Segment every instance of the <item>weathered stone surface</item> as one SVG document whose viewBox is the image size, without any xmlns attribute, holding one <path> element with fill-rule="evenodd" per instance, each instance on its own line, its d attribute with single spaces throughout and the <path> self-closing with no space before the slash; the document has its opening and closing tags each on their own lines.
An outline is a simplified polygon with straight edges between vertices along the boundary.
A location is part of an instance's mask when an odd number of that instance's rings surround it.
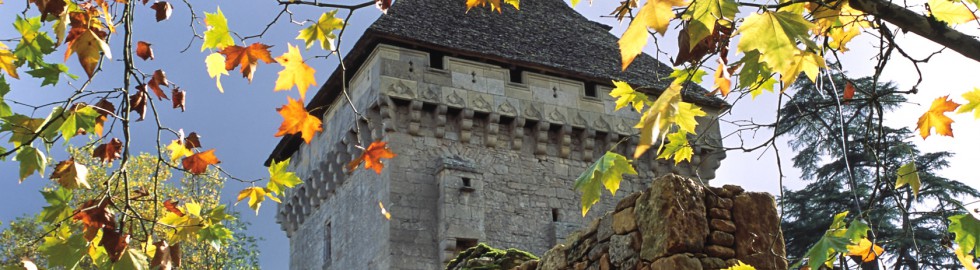
<svg viewBox="0 0 980 270">
<path fill-rule="evenodd" d="M 710 229 L 726 232 L 732 233 L 736 232 L 736 227 L 735 223 L 729 220 L 717 219 L 711 219 L 710 222 Z"/>
<path fill-rule="evenodd" d="M 567 267 L 566 252 L 567 246 L 560 244 L 549 250 L 542 256 L 541 261 L 538 265 L 540 269 L 563 269 Z"/>
<path fill-rule="evenodd" d="M 704 257 L 706 258 L 701 258 L 699 259 L 704 269 L 719 269 L 726 268 L 728 267 L 726 263 L 723 259 L 712 257 Z"/>
<path fill-rule="evenodd" d="M 734 235 L 725 232 L 719 231 L 713 231 L 709 236 L 708 240 L 709 244 L 712 244 L 732 247 L 734 245 L 735 239 Z"/>
<path fill-rule="evenodd" d="M 612 213 L 608 212 L 602 216 L 597 230 L 597 236 L 599 241 L 605 241 L 609 239 L 614 233 L 612 225 L 613 222 Z"/>
<path fill-rule="evenodd" d="M 684 254 L 676 254 L 671 256 L 659 259 L 653 262 L 649 266 L 649 270 L 699 270 L 703 269 L 701 264 L 699 260 L 695 258 L 688 256 Z"/>
<path fill-rule="evenodd" d="M 642 235 L 638 232 L 634 232 L 630 234 L 631 238 L 630 247 L 635 251 L 639 252 L 642 246 Z"/>
<path fill-rule="evenodd" d="M 744 191 L 744 190 L 741 186 L 733 185 L 724 185 L 722 188 L 731 192 L 733 196 L 741 195 Z"/>
<path fill-rule="evenodd" d="M 735 250 L 731 248 L 717 245 L 710 245 L 705 248 L 706 254 L 711 257 L 715 257 L 722 258 L 726 259 L 735 257 Z"/>
<path fill-rule="evenodd" d="M 617 212 L 613 216 L 612 226 L 615 234 L 625 234 L 632 231 L 636 230 L 637 227 L 634 212 L 634 208 L 630 207 Z"/>
<path fill-rule="evenodd" d="M 602 270 L 608 270 L 612 269 L 610 263 L 609 255 L 607 254 L 603 254 L 599 260 L 599 269 Z"/>
<path fill-rule="evenodd" d="M 710 189 L 711 193 L 719 197 L 726 198 L 731 198 L 733 195 L 730 190 L 726 190 L 720 187 L 710 187 Z"/>
<path fill-rule="evenodd" d="M 636 200 L 643 193 L 639 192 L 635 192 L 626 196 L 625 198 L 618 202 L 615 208 L 615 211 L 619 211 L 627 208 L 634 207 Z"/>
<path fill-rule="evenodd" d="M 597 260 L 604 254 L 608 253 L 610 249 L 610 242 L 602 242 L 592 247 L 588 253 L 588 259 L 593 261 Z"/>
<path fill-rule="evenodd" d="M 708 225 L 704 203 L 704 192 L 701 186 L 691 180 L 674 175 L 668 175 L 653 181 L 650 188 L 636 201 L 635 212 L 637 221 L 643 238 L 641 252 L 641 259 L 650 261 L 670 254 L 684 252 L 699 253 L 704 247 L 704 240 L 708 235 Z"/>
<path fill-rule="evenodd" d="M 733 200 L 729 198 L 718 198 L 716 207 L 718 208 L 727 209 L 731 209 L 733 206 Z"/>
<path fill-rule="evenodd" d="M 509 249 L 505 250 L 493 248 L 483 243 L 462 252 L 446 266 L 446 270 L 456 270 L 480 268 L 481 269 L 511 269 L 520 266 L 529 261 L 538 260 L 537 257 L 527 252 L 514 249 Z"/>
<path fill-rule="evenodd" d="M 636 252 L 630 246 L 631 239 L 632 237 L 628 235 L 615 235 L 610 238 L 609 246 L 609 250 L 610 258 L 614 264 L 618 265 L 627 259 L 631 257 L 636 257 Z"/>
<path fill-rule="evenodd" d="M 787 262 L 782 259 L 786 254 L 784 241 L 780 226 L 780 222 L 774 199 L 771 195 L 765 193 L 747 192 L 734 197 L 735 206 L 732 211 L 733 221 L 739 225 L 735 233 L 735 253 L 737 259 L 760 270 L 768 269 L 777 270 L 787 269 Z"/>
<path fill-rule="evenodd" d="M 585 240 L 580 242 L 575 246 L 571 249 L 569 251 L 567 255 L 569 261 L 576 261 L 585 258 L 596 242 L 595 238 L 590 237 L 585 239 Z"/>
<path fill-rule="evenodd" d="M 710 208 L 709 211 L 709 217 L 713 218 L 729 220 L 731 219 L 731 215 L 730 211 L 726 209 L 716 208 Z"/>
<path fill-rule="evenodd" d="M 627 260 L 620 265 L 619 264 L 619 269 L 625 269 L 623 270 L 630 269 L 628 270 L 638 269 L 637 264 L 638 266 L 638 261 L 639 261 L 637 257 L 632 257 Z"/>
<path fill-rule="evenodd" d="M 588 262 L 584 262 L 584 261 L 582 262 L 578 262 L 574 264 L 574 269 L 577 270 L 585 270 L 588 265 Z"/>
</svg>

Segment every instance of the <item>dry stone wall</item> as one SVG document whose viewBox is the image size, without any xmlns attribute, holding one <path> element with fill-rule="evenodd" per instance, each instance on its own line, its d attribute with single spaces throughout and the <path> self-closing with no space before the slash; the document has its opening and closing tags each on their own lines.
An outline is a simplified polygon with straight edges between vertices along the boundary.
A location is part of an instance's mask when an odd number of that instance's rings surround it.
<svg viewBox="0 0 980 270">
<path fill-rule="evenodd" d="M 619 202 L 614 210 L 607 213 L 584 229 L 574 233 L 562 243 L 547 251 L 537 265 L 538 270 L 583 269 L 694 270 L 713 270 L 726 268 L 738 261 L 754 266 L 758 270 L 786 270 L 785 248 L 773 197 L 767 193 L 744 192 L 741 187 L 727 185 L 720 188 L 705 188 L 692 180 L 674 175 L 668 175 L 655 180 L 649 188 L 642 192 L 634 193 Z"/>
</svg>

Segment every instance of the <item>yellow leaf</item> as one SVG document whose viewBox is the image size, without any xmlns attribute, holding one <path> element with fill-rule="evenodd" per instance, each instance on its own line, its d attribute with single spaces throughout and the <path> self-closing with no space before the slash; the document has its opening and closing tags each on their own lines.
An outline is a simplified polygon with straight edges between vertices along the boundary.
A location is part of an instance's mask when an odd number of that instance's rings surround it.
<svg viewBox="0 0 980 270">
<path fill-rule="evenodd" d="M 640 129 L 640 141 L 634 153 L 634 158 L 639 158 L 644 153 L 658 140 L 662 138 L 674 120 L 674 116 L 677 112 L 679 104 L 681 101 L 680 91 L 683 87 L 679 84 L 671 84 L 646 111 L 642 116 L 640 122 L 634 127 Z"/>
<path fill-rule="evenodd" d="M 53 29 L 56 36 L 57 42 L 54 44 L 57 46 L 63 43 L 66 37 L 65 33 L 70 22 L 69 16 L 69 12 L 63 12 L 59 17 L 57 21 L 53 26 Z"/>
<path fill-rule="evenodd" d="M 961 96 L 968 101 L 967 104 L 962 105 L 956 113 L 966 113 L 972 111 L 974 112 L 975 119 L 980 119 L 980 110 L 977 108 L 980 107 L 980 88 L 974 88 L 974 90 L 966 93 Z"/>
<path fill-rule="evenodd" d="M 741 261 L 737 261 L 736 264 L 735 264 L 728 268 L 722 269 L 725 270 L 757 270 L 754 267 L 743 263 Z"/>
<path fill-rule="evenodd" d="M 206 57 L 205 62 L 209 76 L 216 79 L 216 85 L 219 91 L 223 93 L 223 87 L 220 81 L 221 75 L 229 75 L 228 71 L 225 68 L 225 63 L 226 59 L 222 54 L 218 53 L 213 53 Z"/>
<path fill-rule="evenodd" d="M 727 97 L 731 90 L 731 75 L 728 71 L 727 67 L 721 58 L 718 57 L 719 65 L 715 72 L 714 77 L 715 90 L 721 92 L 722 96 Z"/>
<path fill-rule="evenodd" d="M 307 65 L 305 63 L 298 48 L 289 44 L 288 47 L 288 52 L 276 58 L 276 61 L 282 65 L 284 69 L 278 73 L 279 76 L 276 82 L 274 91 L 290 90 L 295 85 L 299 91 L 301 99 L 305 99 L 305 94 L 310 86 L 316 86 L 316 81 L 314 77 L 315 70 Z"/>
<path fill-rule="evenodd" d="M 759 53 L 759 62 L 766 63 L 768 67 L 774 71 L 781 69 L 785 70 L 792 66 L 793 61 L 800 50 L 797 46 L 797 42 L 801 42 L 810 47 L 817 47 L 809 38 L 809 30 L 815 26 L 799 14 L 787 12 L 773 12 L 767 11 L 760 14 L 754 13 L 748 16 L 735 34 L 742 35 L 737 46 L 738 51 L 748 53 L 757 49 Z"/>
<path fill-rule="evenodd" d="M 641 53 L 647 42 L 649 35 L 647 28 L 652 28 L 660 34 L 664 35 L 670 21 L 676 17 L 672 10 L 673 7 L 685 6 L 687 1 L 681 0 L 647 0 L 620 39 L 618 43 L 620 48 L 622 59 L 622 69 L 625 70 L 635 58 Z"/>
<path fill-rule="evenodd" d="M 379 201 L 379 206 L 381 210 L 382 215 L 387 219 L 390 220 L 391 218 L 391 213 L 386 210 L 386 209 L 381 201 Z"/>
<path fill-rule="evenodd" d="M 821 56 L 809 51 L 800 51 L 792 57 L 790 62 L 785 62 L 785 66 L 772 68 L 773 70 L 781 74 L 781 81 L 786 85 L 791 85 L 798 77 L 800 73 L 805 73 L 812 82 L 816 80 L 820 68 L 826 68 L 825 61 Z"/>
<path fill-rule="evenodd" d="M 613 84 L 617 87 L 610 91 L 609 95 L 616 99 L 616 105 L 615 109 L 618 110 L 632 103 L 634 108 L 637 112 L 641 112 L 645 104 L 649 104 L 651 103 L 645 94 L 635 91 L 628 83 L 621 81 L 613 81 Z"/>
<path fill-rule="evenodd" d="M 848 252 L 848 256 L 860 256 L 863 262 L 869 262 L 873 261 L 884 252 L 883 248 L 873 243 L 866 238 L 860 239 L 858 245 L 847 245 Z"/>
<path fill-rule="evenodd" d="M 248 198 L 248 204 L 251 209 L 255 210 L 257 216 L 262 203 L 265 199 L 267 197 L 274 201 L 279 202 L 281 201 L 270 193 L 268 189 L 260 187 L 250 187 L 240 191 L 239 195 L 238 195 L 236 204 L 246 198 Z"/>
<path fill-rule="evenodd" d="M 933 17 L 952 26 L 972 21 L 977 19 L 976 15 L 974 14 L 966 4 L 960 1 L 940 0 L 928 0 L 928 7 Z"/>
<path fill-rule="evenodd" d="M 953 137 L 951 125 L 954 121 L 943 113 L 954 111 L 960 104 L 954 102 L 948 99 L 948 95 L 934 100 L 927 112 L 926 112 L 918 119 L 917 126 L 923 139 L 924 139 L 931 135 L 931 130 L 935 127 L 936 134 L 940 135 Z"/>
<path fill-rule="evenodd" d="M 973 263 L 974 259 L 974 256 L 965 253 L 960 249 L 956 248 L 958 249 L 954 249 L 954 252 L 957 258 L 964 267 L 964 269 L 971 270 L 977 270 Z"/>
<path fill-rule="evenodd" d="M 693 150 L 687 138 L 688 133 L 682 130 L 666 135 L 668 142 L 663 148 L 663 149 L 657 158 L 665 159 L 669 159 L 673 156 L 676 165 L 677 164 L 685 160 L 689 161 L 693 156 Z"/>
<path fill-rule="evenodd" d="M 304 41 L 308 50 L 316 40 L 321 43 L 321 48 L 328 51 L 334 51 L 336 48 L 335 44 L 336 36 L 333 32 L 344 28 L 344 22 L 341 18 L 336 18 L 337 9 L 332 11 L 323 13 L 316 23 L 306 28 L 302 29 L 296 39 Z"/>
<path fill-rule="evenodd" d="M 77 54 L 78 60 L 88 76 L 91 78 L 93 75 L 102 55 L 103 52 L 106 58 L 111 59 L 111 53 L 108 44 L 100 38 L 91 30 L 86 30 L 79 35 L 80 36 L 71 41 L 70 45 L 66 52 L 65 56 L 66 60 L 73 53 Z"/>
<path fill-rule="evenodd" d="M 473 7 L 490 5 L 491 11 L 496 11 L 501 14 L 502 10 L 501 0 L 467 0 L 466 4 L 467 8 L 467 12 Z M 504 3 L 509 4 L 515 7 L 515 9 L 519 9 L 519 0 L 503 0 Z"/>
<path fill-rule="evenodd" d="M 5 71 L 12 77 L 19 80 L 19 76 L 16 72 L 16 65 L 13 64 L 17 59 L 16 57 L 4 44 L 0 43 L 0 69 Z"/>
<path fill-rule="evenodd" d="M 678 125 L 680 130 L 692 134 L 696 134 L 696 127 L 698 124 L 695 117 L 701 117 L 706 116 L 706 113 L 698 106 L 692 103 L 684 102 L 682 101 L 677 104 L 677 110 L 672 119 L 672 122 Z"/>
<path fill-rule="evenodd" d="M 181 158 L 190 156 L 194 154 L 190 149 L 181 144 L 179 140 L 174 140 L 165 148 L 171 152 L 170 157 L 171 161 L 175 161 Z"/>
</svg>

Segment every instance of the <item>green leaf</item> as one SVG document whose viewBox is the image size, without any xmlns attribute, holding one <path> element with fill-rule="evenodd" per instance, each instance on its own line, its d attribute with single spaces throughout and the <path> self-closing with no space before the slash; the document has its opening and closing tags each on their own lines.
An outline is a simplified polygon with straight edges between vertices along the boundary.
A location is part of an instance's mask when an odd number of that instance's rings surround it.
<svg viewBox="0 0 980 270">
<path fill-rule="evenodd" d="M 10 90 L 9 85 L 6 81 L 4 76 L 0 74 L 0 118 L 10 116 L 13 114 L 11 109 L 8 104 L 4 103 L 4 97 Z"/>
<path fill-rule="evenodd" d="M 680 130 L 685 131 L 692 134 L 696 134 L 696 127 L 698 124 L 696 117 L 701 117 L 706 116 L 706 113 L 698 106 L 694 104 L 682 101 L 678 103 L 677 111 L 673 118 L 673 122 L 679 126 Z"/>
<path fill-rule="evenodd" d="M 850 223 L 843 237 L 855 243 L 862 239 L 867 238 L 868 233 L 867 232 L 871 229 L 869 225 L 858 219 L 853 219 Z"/>
<path fill-rule="evenodd" d="M 134 248 L 127 248 L 123 253 L 119 261 L 116 262 L 111 265 L 111 270 L 142 270 L 149 269 L 148 261 L 148 257 L 143 252 L 138 249 Z"/>
<path fill-rule="evenodd" d="M 66 142 L 76 135 L 79 129 L 82 129 L 89 132 L 93 131 L 96 124 L 96 120 L 101 114 L 90 106 L 84 106 L 69 113 L 62 124 L 59 129 Z"/>
<path fill-rule="evenodd" d="M 690 68 L 680 69 L 675 68 L 669 76 L 670 78 L 674 78 L 673 84 L 680 84 L 683 82 L 690 81 L 697 84 L 701 83 L 703 81 L 703 77 L 708 73 L 701 69 L 696 69 L 693 67 Z"/>
<path fill-rule="evenodd" d="M 290 159 L 287 159 L 281 162 L 274 162 L 269 166 L 268 170 L 270 174 L 270 180 L 266 187 L 275 195 L 282 194 L 285 187 L 293 187 L 303 182 L 302 180 L 292 172 L 286 170 L 289 165 Z"/>
<path fill-rule="evenodd" d="M 39 63 L 36 68 L 26 72 L 36 78 L 43 78 L 41 86 L 51 85 L 55 85 L 59 82 L 60 76 L 63 72 L 67 76 L 74 80 L 78 78 L 76 75 L 68 73 L 68 67 L 62 64 L 57 64 Z"/>
<path fill-rule="evenodd" d="M 950 223 L 948 229 L 949 232 L 955 234 L 954 242 L 958 245 L 958 250 L 963 254 L 973 254 L 973 253 L 977 246 L 978 237 L 980 237 L 980 220 L 978 220 L 970 214 L 961 214 L 949 217 Z"/>
<path fill-rule="evenodd" d="M 801 51 L 797 46 L 797 42 L 804 43 L 807 47 L 814 48 L 818 47 L 809 39 L 809 30 L 816 26 L 805 19 L 802 15 L 789 12 L 775 12 L 767 11 L 760 14 L 754 13 L 746 18 L 735 34 L 742 34 L 737 47 L 739 52 L 750 52 L 758 49 L 760 62 L 766 63 L 771 70 L 784 69 L 792 64 L 797 55 Z"/>
<path fill-rule="evenodd" d="M 591 207 L 600 200 L 602 186 L 609 190 L 614 197 L 617 190 L 618 190 L 624 174 L 636 175 L 637 173 L 631 164 L 631 162 L 621 155 L 613 152 L 606 152 L 602 157 L 595 162 L 580 175 L 575 183 L 575 189 L 582 192 L 582 215 L 585 216 Z"/>
<path fill-rule="evenodd" d="M 836 257 L 836 253 L 842 252 L 847 250 L 847 245 L 851 244 L 847 238 L 826 234 L 814 244 L 807 252 L 805 256 L 809 261 L 808 266 L 809 264 L 810 269 L 819 269 L 822 264 L 830 266 Z"/>
<path fill-rule="evenodd" d="M 34 131 L 40 134 L 41 137 L 46 139 L 50 141 L 55 139 L 58 134 L 61 130 L 61 126 L 63 125 L 66 118 L 65 109 L 59 106 L 53 108 L 51 113 L 45 118 L 43 123 Z M 42 126 L 45 129 L 41 130 Z"/>
<path fill-rule="evenodd" d="M 49 205 L 42 208 L 41 215 L 41 220 L 50 223 L 58 222 L 66 219 L 72 215 L 74 209 L 68 204 L 71 202 L 73 195 L 70 189 L 58 188 L 57 190 L 49 191 L 41 191 L 41 193 Z"/>
<path fill-rule="evenodd" d="M 976 109 L 980 106 L 980 88 L 975 87 L 973 91 L 967 92 L 961 96 L 968 101 L 966 104 L 960 106 L 956 113 L 966 113 L 972 111 L 974 112 L 975 119 L 980 119 L 980 110 Z M 0 84 L 0 97 L 3 94 L 2 89 L 2 84 Z M 0 116 L 2 116 L 2 112 L 0 112 Z"/>
<path fill-rule="evenodd" d="M 16 147 L 18 147 L 32 139 L 35 135 L 35 131 L 41 127 L 45 119 L 31 118 L 24 115 L 15 114 L 5 117 L 3 117 L 0 123 L 0 132 L 7 131 L 12 132 L 8 141 Z"/>
<path fill-rule="evenodd" d="M 75 269 L 86 254 L 88 250 L 88 243 L 81 234 L 71 234 L 70 226 L 61 226 L 51 235 L 44 237 L 44 241 L 37 249 L 47 256 L 48 261 L 48 265 L 52 267 L 61 267 L 67 269 Z"/>
<path fill-rule="evenodd" d="M 33 147 L 29 146 L 23 146 L 17 153 L 15 160 L 20 162 L 20 177 L 19 181 L 22 182 L 28 177 L 35 172 L 37 172 L 43 177 L 46 161 L 44 153 Z"/>
<path fill-rule="evenodd" d="M 682 16 L 682 19 L 689 21 L 688 31 L 690 44 L 689 48 L 693 50 L 696 44 L 713 32 L 717 22 L 725 26 L 731 27 L 731 22 L 733 22 L 738 11 L 739 4 L 733 0 L 695 0 L 690 5 Z"/>
<path fill-rule="evenodd" d="M 676 165 L 677 164 L 682 161 L 686 160 L 690 161 L 693 156 L 693 149 L 689 143 L 687 136 L 688 132 L 681 130 L 667 135 L 668 143 L 664 145 L 663 149 L 660 153 L 657 158 L 669 159 L 673 156 Z"/>
<path fill-rule="evenodd" d="M 641 112 L 645 104 L 652 104 L 652 103 L 645 94 L 635 91 L 628 83 L 621 81 L 613 81 L 613 84 L 617 87 L 610 91 L 610 96 L 616 99 L 615 103 L 616 105 L 615 109 L 618 110 L 632 103 L 634 108 L 637 112 Z"/>
<path fill-rule="evenodd" d="M 900 167 L 897 172 L 897 179 L 895 184 L 895 188 L 897 189 L 906 185 L 909 185 L 912 190 L 915 197 L 917 198 L 921 185 L 921 182 L 914 162 L 911 162 Z"/>
<path fill-rule="evenodd" d="M 739 72 L 739 88 L 749 88 L 753 99 L 763 93 L 763 89 L 774 93 L 774 86 L 776 81 L 772 73 L 768 67 L 761 62 L 760 58 L 760 52 L 755 50 L 745 52 L 745 55 L 735 64 L 743 66 L 742 67 Z"/>
<path fill-rule="evenodd" d="M 344 22 L 341 18 L 336 18 L 337 9 L 332 11 L 323 13 L 316 23 L 306 28 L 302 29 L 296 39 L 304 41 L 308 50 L 315 41 L 319 41 L 323 50 L 332 51 L 336 49 L 335 41 L 337 37 L 333 32 L 344 28 Z"/>
<path fill-rule="evenodd" d="M 25 62 L 30 63 L 33 68 L 43 63 L 43 57 L 48 54 L 54 52 L 55 45 L 53 40 L 49 37 L 46 32 L 39 32 L 41 25 L 40 20 L 40 16 L 26 19 L 23 18 L 18 15 L 14 22 L 14 26 L 21 36 L 21 40 L 15 48 L 13 53 L 17 58 L 17 66 L 21 66 Z"/>
<path fill-rule="evenodd" d="M 217 251 L 220 251 L 222 246 L 229 241 L 234 240 L 233 233 L 232 231 L 220 224 L 215 224 L 202 229 L 199 233 L 199 237 L 198 240 L 208 244 Z"/>
<path fill-rule="evenodd" d="M 202 43 L 201 52 L 209 48 L 218 49 L 222 49 L 225 47 L 235 45 L 234 41 L 230 34 L 226 19 L 219 7 L 216 13 L 209 13 L 205 12 L 205 22 L 209 28 L 209 29 L 204 32 L 204 38 Z"/>
</svg>

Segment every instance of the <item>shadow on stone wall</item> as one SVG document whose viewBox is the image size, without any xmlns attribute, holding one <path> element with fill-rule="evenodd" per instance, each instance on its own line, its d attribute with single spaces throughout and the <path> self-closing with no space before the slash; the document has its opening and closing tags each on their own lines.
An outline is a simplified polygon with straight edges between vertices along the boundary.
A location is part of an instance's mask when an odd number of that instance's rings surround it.
<svg viewBox="0 0 980 270">
<path fill-rule="evenodd" d="M 615 210 L 607 213 L 584 229 L 571 234 L 564 243 L 557 245 L 543 255 L 540 261 L 527 261 L 518 266 L 503 268 L 484 268 L 480 269 L 556 270 L 563 269 L 584 270 L 588 269 L 687 270 L 713 270 L 726 268 L 740 261 L 761 270 L 787 270 L 784 241 L 779 225 L 779 218 L 774 198 L 767 193 L 745 192 L 741 187 L 729 185 L 720 188 L 714 187 L 705 188 L 693 180 L 674 175 L 669 175 L 654 180 L 649 189 L 628 195 L 619 202 Z"/>
</svg>

